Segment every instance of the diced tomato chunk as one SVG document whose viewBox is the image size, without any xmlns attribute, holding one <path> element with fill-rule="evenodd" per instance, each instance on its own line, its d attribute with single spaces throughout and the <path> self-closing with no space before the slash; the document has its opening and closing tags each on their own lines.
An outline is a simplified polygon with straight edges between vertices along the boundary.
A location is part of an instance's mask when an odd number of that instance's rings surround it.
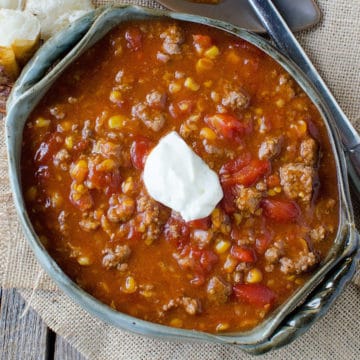
<svg viewBox="0 0 360 360">
<path fill-rule="evenodd" d="M 97 168 L 95 164 L 91 163 L 89 167 L 89 171 L 87 176 L 87 180 L 91 189 L 103 190 L 105 194 L 109 196 L 117 192 L 121 189 L 122 177 L 119 168 L 115 168 L 107 171 L 102 171 Z"/>
<path fill-rule="evenodd" d="M 232 256 L 242 262 L 252 263 L 256 261 L 256 255 L 254 250 L 248 247 L 242 246 L 233 245 L 231 248 L 230 252 Z"/>
<path fill-rule="evenodd" d="M 70 202 L 81 211 L 85 211 L 88 210 L 93 207 L 94 204 L 93 199 L 89 191 L 86 189 L 81 192 L 77 191 L 76 186 L 78 185 L 74 182 L 73 181 L 72 187 L 69 198 Z"/>
<path fill-rule="evenodd" d="M 232 214 L 236 212 L 237 208 L 235 204 L 236 193 L 235 188 L 234 186 L 230 186 L 222 185 L 222 187 L 224 195 L 222 200 L 221 201 L 221 205 L 224 210 L 227 214 Z"/>
<path fill-rule="evenodd" d="M 300 214 L 300 209 L 298 205 L 297 205 L 295 201 L 285 200 L 267 199 L 263 199 L 261 203 L 262 208 L 265 216 L 270 219 L 280 222 L 291 222 L 296 221 Z"/>
<path fill-rule="evenodd" d="M 34 159 L 37 163 L 42 164 L 48 163 L 52 158 L 60 149 L 62 145 L 63 141 L 59 133 L 54 133 L 50 135 L 49 135 L 45 141 L 41 143 L 35 155 Z"/>
<path fill-rule="evenodd" d="M 131 146 L 130 149 L 130 155 L 132 163 L 135 168 L 142 171 L 145 165 L 146 158 L 150 151 L 152 146 L 151 142 L 147 139 L 143 138 L 145 139 L 139 139 L 134 141 Z"/>
<path fill-rule="evenodd" d="M 51 175 L 50 176 L 50 171 L 48 166 L 39 166 L 35 174 L 35 176 L 38 182 L 41 183 L 45 183 L 49 179 Z"/>
<path fill-rule="evenodd" d="M 142 46 L 142 34 L 139 28 L 135 27 L 132 27 L 128 29 L 125 34 L 125 38 L 127 42 L 127 46 L 131 49 L 135 51 L 138 51 Z"/>
<path fill-rule="evenodd" d="M 193 43 L 197 52 L 201 52 L 208 48 L 212 45 L 212 40 L 210 36 L 206 35 L 196 34 L 197 35 L 193 35 Z"/>
<path fill-rule="evenodd" d="M 222 175 L 228 174 L 232 174 L 242 169 L 242 168 L 250 163 L 251 157 L 250 153 L 246 153 L 234 159 L 229 161 L 223 165 L 220 169 L 219 174 Z"/>
<path fill-rule="evenodd" d="M 274 173 L 274 174 L 269 175 L 267 179 L 266 178 L 266 183 L 269 188 L 274 188 L 272 187 L 280 186 L 280 179 L 279 175 Z"/>
<path fill-rule="evenodd" d="M 122 177 L 118 168 L 114 170 L 105 174 L 105 182 L 106 184 L 105 189 L 105 193 L 108 197 L 109 196 L 115 193 L 119 192 L 122 182 Z"/>
<path fill-rule="evenodd" d="M 233 290 L 236 298 L 239 300 L 247 303 L 257 307 L 263 307 L 267 305 L 273 306 L 275 302 L 276 298 L 276 294 L 272 290 L 266 286 L 262 284 L 238 284 L 233 286 Z"/>
<path fill-rule="evenodd" d="M 218 256 L 213 252 L 209 250 L 205 250 L 192 246 L 194 245 L 187 244 L 176 257 L 179 265 L 183 270 L 189 270 L 193 272 L 193 277 L 190 283 L 197 286 L 203 285 L 204 281 L 205 283 L 206 276 L 213 268 L 218 261 Z"/>
<path fill-rule="evenodd" d="M 231 174 L 225 174 L 220 177 L 221 184 L 224 186 L 229 186 L 238 184 L 239 185 L 250 186 L 259 180 L 263 176 L 269 172 L 271 168 L 271 164 L 269 160 L 261 160 L 253 159 L 246 165 L 242 168 L 236 172 Z"/>
<path fill-rule="evenodd" d="M 76 152 L 74 153 L 80 154 L 85 150 L 87 149 L 90 144 L 92 144 L 89 139 L 82 139 L 77 143 L 75 144 L 73 150 Z"/>
<path fill-rule="evenodd" d="M 319 141 L 320 138 L 321 140 L 321 136 L 319 130 L 314 122 L 309 117 L 306 121 L 310 136 L 316 140 Z"/>
<path fill-rule="evenodd" d="M 206 124 L 210 127 L 219 135 L 227 139 L 233 140 L 238 142 L 247 134 L 251 131 L 251 127 L 249 125 L 242 122 L 237 118 L 229 114 L 224 114 L 218 113 L 210 116 L 206 116 L 204 120 Z"/>
<path fill-rule="evenodd" d="M 262 234 L 256 237 L 255 245 L 256 249 L 259 254 L 264 254 L 265 252 L 268 248 L 271 242 L 271 237 L 269 233 L 264 233 L 266 234 Z"/>
<path fill-rule="evenodd" d="M 189 243 L 190 237 L 190 229 L 188 224 L 184 221 L 182 219 L 171 216 L 168 220 L 164 227 L 164 235 L 166 240 L 171 243 L 179 249 L 183 249 L 185 245 Z"/>
<path fill-rule="evenodd" d="M 210 216 L 203 218 L 191 221 L 190 221 L 187 223 L 190 227 L 194 229 L 207 230 L 210 228 L 211 224 L 211 220 Z"/>
<path fill-rule="evenodd" d="M 200 261 L 201 267 L 202 267 L 204 271 L 209 272 L 211 271 L 213 267 L 218 261 L 218 256 L 213 252 L 209 250 L 203 250 L 203 251 L 201 254 Z"/>
<path fill-rule="evenodd" d="M 204 284 L 205 282 L 205 275 L 202 273 L 196 273 L 192 279 L 190 281 L 191 284 L 196 286 L 200 286 Z"/>
</svg>

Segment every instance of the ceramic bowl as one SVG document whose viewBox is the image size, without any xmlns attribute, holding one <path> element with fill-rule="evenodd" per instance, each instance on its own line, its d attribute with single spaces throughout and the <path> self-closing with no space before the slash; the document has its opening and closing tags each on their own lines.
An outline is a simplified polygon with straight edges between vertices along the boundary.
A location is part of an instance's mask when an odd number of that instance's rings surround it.
<svg viewBox="0 0 360 360">
<path fill-rule="evenodd" d="M 43 45 L 23 71 L 14 87 L 8 102 L 6 124 L 10 179 L 16 207 L 25 235 L 38 260 L 46 271 L 61 289 L 90 313 L 116 327 L 137 333 L 165 339 L 201 341 L 236 345 L 250 353 L 262 353 L 287 344 L 309 328 L 316 320 L 325 314 L 330 306 L 339 295 L 354 273 L 357 259 L 358 235 L 355 229 L 347 179 L 347 172 L 343 150 L 333 121 L 314 89 L 295 65 L 280 53 L 267 41 L 261 37 L 227 23 L 202 17 L 130 6 L 101 8 L 89 13 Z M 223 30 L 247 41 L 264 51 L 287 70 L 308 95 L 321 113 L 325 122 L 337 165 L 338 187 L 340 203 L 339 226 L 335 242 L 329 254 L 305 285 L 294 294 L 288 301 L 278 308 L 262 323 L 251 331 L 238 333 L 212 334 L 169 327 L 141 320 L 114 310 L 108 306 L 100 302 L 76 285 L 60 268 L 47 252 L 39 240 L 27 215 L 21 188 L 20 162 L 23 128 L 28 116 L 53 83 L 72 62 L 100 39 L 110 30 L 123 21 L 155 18 L 173 19 L 203 24 Z"/>
</svg>

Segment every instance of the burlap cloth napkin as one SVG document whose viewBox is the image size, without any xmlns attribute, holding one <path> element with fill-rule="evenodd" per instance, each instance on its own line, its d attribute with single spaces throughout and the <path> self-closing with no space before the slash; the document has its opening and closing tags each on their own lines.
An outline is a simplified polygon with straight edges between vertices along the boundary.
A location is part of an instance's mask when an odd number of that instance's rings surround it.
<svg viewBox="0 0 360 360">
<path fill-rule="evenodd" d="M 0 141 L 0 286 L 5 287 L 18 288 L 23 296 L 40 315 L 50 328 L 65 338 L 82 353 L 91 359 L 117 360 L 156 359 L 247 359 L 251 357 L 235 347 L 209 344 L 171 343 L 135 335 L 114 328 L 89 315 L 60 291 L 48 276 L 43 272 L 23 237 L 12 201 L 8 180 L 4 128 L 2 120 Z M 299 34 L 298 38 L 322 75 L 351 121 L 360 129 L 360 0 L 318 0 L 324 18 L 321 24 L 314 29 Z M 360 284 L 360 274 L 358 274 L 326 316 L 318 322 L 304 335 L 288 346 L 259 358 L 263 359 L 360 359 L 360 289 L 355 283 Z M 131 1 L 95 1 L 95 6 L 110 3 L 130 3 L 160 8 L 156 1 L 135 0 Z M 360 215 L 358 204 L 354 204 L 356 216 Z"/>
</svg>

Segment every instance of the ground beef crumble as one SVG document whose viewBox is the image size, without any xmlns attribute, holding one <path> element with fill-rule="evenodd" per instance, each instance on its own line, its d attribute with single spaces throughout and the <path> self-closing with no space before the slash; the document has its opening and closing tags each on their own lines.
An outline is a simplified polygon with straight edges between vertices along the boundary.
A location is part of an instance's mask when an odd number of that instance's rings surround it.
<svg viewBox="0 0 360 360">
<path fill-rule="evenodd" d="M 300 200 L 305 203 L 309 204 L 312 196 L 314 182 L 315 172 L 313 167 L 305 165 L 301 163 L 290 163 L 285 165 L 280 168 L 280 181 L 286 195 L 291 199 L 296 199 Z"/>
<path fill-rule="evenodd" d="M 226 302 L 232 291 L 232 289 L 230 284 L 226 282 L 218 276 L 213 276 L 209 281 L 207 287 L 207 296 L 210 301 L 221 304 Z"/>
<path fill-rule="evenodd" d="M 112 269 L 116 269 L 122 271 L 127 269 L 127 261 L 129 258 L 131 254 L 131 250 L 129 246 L 127 245 L 117 245 L 114 250 L 113 250 L 109 248 L 103 250 L 103 255 L 102 264 L 107 270 Z"/>
<path fill-rule="evenodd" d="M 179 54 L 181 53 L 181 47 L 180 45 L 185 41 L 184 36 L 182 31 L 178 26 L 174 25 L 170 26 L 167 30 L 160 34 L 160 38 L 164 40 L 163 43 L 162 48 L 165 53 L 170 55 Z"/>
<path fill-rule="evenodd" d="M 162 312 L 166 312 L 172 309 L 180 307 L 184 308 L 185 312 L 189 314 L 190 315 L 195 315 L 199 313 L 201 313 L 201 303 L 199 299 L 183 296 L 184 297 L 179 297 L 175 299 L 172 299 L 166 304 L 162 307 Z"/>
</svg>

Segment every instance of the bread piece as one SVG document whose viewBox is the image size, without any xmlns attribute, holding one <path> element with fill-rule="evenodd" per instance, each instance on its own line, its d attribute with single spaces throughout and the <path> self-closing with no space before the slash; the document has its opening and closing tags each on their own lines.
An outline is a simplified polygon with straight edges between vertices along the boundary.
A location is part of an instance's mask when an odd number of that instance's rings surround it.
<svg viewBox="0 0 360 360">
<path fill-rule="evenodd" d="M 32 14 L 18 10 L 4 9 L 0 9 L 0 67 L 13 79 L 17 76 L 19 69 L 19 65 L 23 65 L 32 55 L 37 48 L 39 43 L 40 25 L 39 21 Z"/>
<path fill-rule="evenodd" d="M 21 10 L 23 7 L 24 0 L 0 0 L 0 10 L 1 8 L 10 9 L 14 9 Z"/>
<path fill-rule="evenodd" d="M 26 10 L 37 16 L 41 24 L 41 38 L 45 40 L 52 36 L 58 32 L 89 11 L 93 9 L 91 1 L 87 0 L 54 0 L 50 1 L 48 0 L 27 0 L 26 5 Z"/>
<path fill-rule="evenodd" d="M 4 74 L 4 78 L 0 78 L 0 84 L 2 85 L 14 80 L 18 75 L 19 71 L 19 67 L 17 62 L 16 59 L 15 54 L 11 47 L 4 47 L 0 46 L 0 68 L 3 74 Z"/>
<path fill-rule="evenodd" d="M 13 81 L 12 80 L 5 70 L 4 66 L 0 66 L 0 114 L 5 114 L 6 110 L 6 102 L 9 95 L 11 91 L 13 85 Z"/>
</svg>

